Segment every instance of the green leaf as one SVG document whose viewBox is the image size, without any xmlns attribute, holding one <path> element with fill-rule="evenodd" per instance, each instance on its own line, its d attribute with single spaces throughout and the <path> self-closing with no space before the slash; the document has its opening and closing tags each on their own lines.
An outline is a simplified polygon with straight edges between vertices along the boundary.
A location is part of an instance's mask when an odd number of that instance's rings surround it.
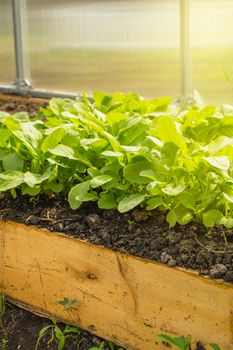
<svg viewBox="0 0 233 350">
<path fill-rule="evenodd" d="M 62 330 L 56 325 L 54 329 L 55 331 L 56 338 L 57 338 L 59 342 L 58 343 L 58 350 L 63 350 L 63 349 L 65 345 L 65 337 Z"/>
<path fill-rule="evenodd" d="M 41 145 L 41 149 L 44 153 L 48 151 L 50 149 L 54 149 L 62 140 L 66 133 L 66 130 L 63 128 L 60 127 L 56 129 L 45 138 L 44 139 Z"/>
<path fill-rule="evenodd" d="M 37 342 L 35 348 L 35 350 L 38 350 L 38 347 L 41 340 L 48 332 L 48 330 L 53 328 L 53 325 L 49 325 L 44 327 L 39 331 Z"/>
<path fill-rule="evenodd" d="M 93 347 L 87 350 L 104 350 L 105 349 L 105 345 L 106 345 L 105 341 L 101 342 L 100 342 L 98 346 L 99 347 Z"/>
<path fill-rule="evenodd" d="M 216 224 L 220 224 L 221 221 L 223 217 L 223 215 L 219 210 L 213 209 L 211 209 L 209 210 L 203 214 L 203 222 L 205 226 L 210 227 L 214 226 Z"/>
<path fill-rule="evenodd" d="M 167 222 L 169 223 L 169 227 L 174 227 L 177 222 L 182 225 L 184 225 L 191 221 L 193 217 L 193 215 L 191 211 L 187 209 L 182 205 L 178 205 L 178 206 L 174 208 L 169 211 L 166 217 Z"/>
<path fill-rule="evenodd" d="M 148 139 L 153 142 L 153 144 L 159 148 L 161 148 L 162 147 L 164 143 L 157 138 L 152 136 L 147 136 L 147 140 Z"/>
<path fill-rule="evenodd" d="M 145 125 L 141 117 L 135 118 L 135 117 L 130 120 L 127 120 L 127 124 L 125 128 L 119 132 L 119 142 L 124 145 L 129 145 L 133 146 L 134 144 L 136 146 L 144 140 L 146 136 L 146 131 L 148 127 L 149 126 Z"/>
<path fill-rule="evenodd" d="M 47 158 L 47 160 L 50 164 L 54 165 L 58 165 L 60 167 L 65 168 L 69 168 L 69 166 L 62 163 L 61 159 L 60 162 L 56 161 L 55 160 L 51 158 Z"/>
<path fill-rule="evenodd" d="M 233 196 L 228 195 L 228 194 L 223 192 L 223 195 L 226 200 L 227 198 L 227 202 L 228 201 L 231 203 L 233 203 Z"/>
<path fill-rule="evenodd" d="M 166 217 L 167 223 L 168 221 L 169 225 L 170 228 L 175 226 L 175 225 L 177 221 L 177 217 L 174 209 L 171 209 L 168 213 Z"/>
<path fill-rule="evenodd" d="M 91 186 L 94 188 L 101 186 L 106 183 L 112 180 L 113 178 L 111 176 L 107 175 L 98 175 L 100 176 L 95 176 L 91 181 Z"/>
<path fill-rule="evenodd" d="M 93 95 L 94 100 L 97 108 L 102 108 L 100 107 L 104 106 L 108 107 L 110 104 L 112 100 L 112 96 L 104 93 L 102 92 L 94 92 Z"/>
<path fill-rule="evenodd" d="M 118 152 L 120 149 L 120 144 L 117 138 L 111 134 L 106 131 L 103 131 L 102 133 L 103 137 L 105 137 L 107 139 L 111 146 L 114 152 Z"/>
<path fill-rule="evenodd" d="M 57 325 L 56 323 L 55 328 L 55 334 L 58 340 L 59 339 L 60 341 L 60 339 L 64 338 L 63 332 Z"/>
<path fill-rule="evenodd" d="M 182 350 L 188 350 L 189 347 L 191 343 L 191 337 L 187 338 L 183 337 L 185 336 L 176 337 L 172 337 L 165 334 L 156 334 L 156 338 L 162 341 L 163 342 L 167 343 L 176 347 L 177 349 Z"/>
<path fill-rule="evenodd" d="M 7 143 L 11 135 L 11 133 L 8 129 L 4 128 L 0 129 L 0 148 L 3 148 L 7 146 Z"/>
<path fill-rule="evenodd" d="M 227 228 L 229 229 L 233 227 L 233 218 L 231 217 L 227 217 L 223 216 L 220 220 L 219 224 L 222 225 L 223 225 Z"/>
<path fill-rule="evenodd" d="M 90 180 L 82 183 L 75 185 L 77 186 L 72 187 L 68 195 L 68 200 L 71 208 L 74 210 L 78 209 L 82 203 L 82 201 L 77 200 L 77 197 L 87 193 L 89 190 L 91 186 Z"/>
<path fill-rule="evenodd" d="M 191 192 L 186 191 L 182 192 L 179 196 L 179 198 L 184 207 L 190 209 L 194 209 L 195 205 L 195 201 L 194 196 Z"/>
<path fill-rule="evenodd" d="M 43 190 L 50 190 L 55 193 L 60 193 L 64 188 L 64 184 L 60 182 L 61 183 L 55 182 L 57 181 L 53 181 L 51 182 L 47 182 L 42 185 Z"/>
<path fill-rule="evenodd" d="M 77 327 L 66 325 L 66 326 L 63 332 L 64 334 L 68 334 L 72 333 L 75 334 L 79 334 L 77 335 L 81 334 L 81 330 Z"/>
<path fill-rule="evenodd" d="M 94 201 L 98 200 L 98 195 L 97 193 L 93 191 L 94 192 L 82 193 L 78 195 L 77 195 L 75 199 L 80 202 L 83 202 Z"/>
<path fill-rule="evenodd" d="M 41 188 L 39 187 L 34 187 L 26 186 L 24 187 L 23 185 L 22 191 L 22 195 L 26 195 L 27 194 L 33 197 L 33 196 L 37 196 L 41 191 Z"/>
<path fill-rule="evenodd" d="M 17 187 L 23 183 L 24 181 L 24 176 L 23 172 L 19 171 L 5 171 L 7 172 L 0 173 L 0 192 L 6 191 Z"/>
<path fill-rule="evenodd" d="M 176 184 L 172 183 L 170 184 L 169 184 L 161 190 L 164 192 L 164 193 L 170 196 L 176 196 L 180 194 L 180 193 L 184 191 L 185 187 L 185 185 L 181 183 L 182 184 Z"/>
<path fill-rule="evenodd" d="M 122 213 L 126 212 L 132 209 L 141 203 L 146 197 L 146 195 L 144 194 L 133 194 L 127 197 L 126 197 L 119 202 L 118 207 L 119 212 Z"/>
<path fill-rule="evenodd" d="M 150 179 L 153 180 L 155 179 L 155 172 L 152 170 L 144 170 L 140 172 L 139 175 Z"/>
<path fill-rule="evenodd" d="M 160 197 L 155 197 L 147 201 L 147 205 L 146 210 L 152 210 L 163 204 L 163 199 Z"/>
<path fill-rule="evenodd" d="M 174 338 L 165 334 L 156 334 L 156 338 L 162 341 L 162 342 L 169 343 L 167 344 L 172 345 L 176 347 L 181 350 L 183 350 L 183 348 L 181 348 L 181 347 L 177 345 L 177 343 Z"/>
<path fill-rule="evenodd" d="M 175 337 L 174 339 L 177 344 L 177 346 L 180 346 L 180 349 L 184 350 L 182 349 L 186 350 L 188 349 L 190 344 L 191 344 L 191 337 L 186 338 L 183 336 L 178 336 L 180 337 Z"/>
<path fill-rule="evenodd" d="M 107 121 L 110 126 L 114 126 L 112 125 L 128 118 L 125 114 L 119 112 L 113 111 L 112 111 L 108 113 L 106 117 L 107 117 Z"/>
<path fill-rule="evenodd" d="M 151 181 L 147 177 L 143 176 L 140 175 L 143 170 L 144 173 L 142 174 L 145 174 L 145 171 L 152 170 L 156 169 L 155 168 L 155 166 L 152 162 L 146 161 L 140 161 L 138 162 L 137 162 L 129 164 L 123 168 L 123 174 L 126 180 L 127 180 L 131 183 L 143 184 L 147 184 Z"/>
<path fill-rule="evenodd" d="M 49 167 L 44 173 L 43 175 L 33 173 L 29 172 L 29 171 L 24 174 L 24 181 L 28 186 L 33 187 L 36 185 L 41 183 L 49 178 L 51 174 L 51 171 Z"/>
<path fill-rule="evenodd" d="M 123 156 L 123 153 L 121 152 L 107 151 L 105 151 L 100 154 L 107 157 L 118 157 Z"/>
<path fill-rule="evenodd" d="M 131 152 L 133 153 L 138 152 L 141 148 L 141 146 L 129 146 L 121 145 L 121 149 L 127 152 Z"/>
<path fill-rule="evenodd" d="M 20 123 L 21 128 L 25 135 L 27 135 L 31 140 L 32 138 L 32 143 L 35 148 L 37 144 L 38 143 L 34 143 L 35 140 L 40 140 L 42 137 L 42 133 L 36 128 L 37 124 L 40 124 L 40 121 L 36 121 L 34 122 L 26 121 L 28 122 L 24 122 Z"/>
<path fill-rule="evenodd" d="M 22 171 L 23 169 L 24 162 L 18 154 L 14 152 L 15 153 L 10 153 L 3 157 L 3 167 L 5 171 L 12 170 L 18 170 Z"/>
<path fill-rule="evenodd" d="M 221 350 L 221 348 L 219 347 L 220 346 L 215 343 L 210 343 L 210 347 L 211 346 L 213 350 Z"/>
<path fill-rule="evenodd" d="M 62 111 L 63 107 L 65 101 L 63 99 L 59 98 L 52 98 L 49 103 L 49 107 L 54 114 L 56 115 L 60 115 L 61 111 Z"/>
<path fill-rule="evenodd" d="M 176 217 L 177 222 L 182 225 L 185 225 L 191 221 L 193 217 L 193 215 L 192 211 L 186 208 L 181 204 L 174 208 L 174 209 Z"/>
<path fill-rule="evenodd" d="M 70 159 L 76 159 L 74 155 L 74 150 L 71 148 L 65 145 L 60 144 L 54 148 L 49 148 L 48 151 L 53 154 L 55 155 L 64 157 Z"/>
<path fill-rule="evenodd" d="M 171 142 L 166 142 L 161 149 L 161 155 L 164 157 L 168 158 L 172 163 L 172 165 L 175 161 L 175 158 L 179 149 L 179 148 L 175 143 Z"/>
<path fill-rule="evenodd" d="M 102 193 L 98 201 L 98 207 L 102 209 L 109 209 L 116 208 L 117 206 L 117 205 L 114 195 L 105 193 Z"/>
<path fill-rule="evenodd" d="M 206 157 L 204 158 L 208 163 L 216 168 L 223 170 L 228 170 L 230 166 L 230 162 L 228 157 L 226 156 L 216 156 L 214 157 Z"/>
<path fill-rule="evenodd" d="M 158 136 L 161 141 L 166 142 L 171 142 L 175 144 L 181 149 L 182 153 L 186 153 L 187 151 L 187 147 L 184 138 L 181 133 L 178 132 L 177 129 L 175 122 L 169 117 L 159 117 L 157 121 L 157 127 L 156 136 Z"/>
<path fill-rule="evenodd" d="M 63 298 L 65 299 L 58 301 L 58 304 L 62 305 L 66 308 L 67 308 L 71 309 L 73 305 L 77 304 L 77 299 L 75 298 L 73 299 L 69 299 L 65 297 Z M 67 326 L 65 327 L 70 327 L 68 326 Z"/>
<path fill-rule="evenodd" d="M 37 143 L 36 141 L 31 139 L 29 135 L 24 134 L 23 132 L 19 130 L 16 130 L 11 133 L 18 138 L 21 143 L 25 146 L 33 157 L 38 157 L 38 150 L 36 149 L 37 145 Z"/>
</svg>

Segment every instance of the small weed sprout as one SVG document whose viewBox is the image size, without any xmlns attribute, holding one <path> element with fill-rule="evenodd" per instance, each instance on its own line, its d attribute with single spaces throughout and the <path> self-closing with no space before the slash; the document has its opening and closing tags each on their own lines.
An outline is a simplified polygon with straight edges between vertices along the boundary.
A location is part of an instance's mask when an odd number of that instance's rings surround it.
<svg viewBox="0 0 233 350">
<path fill-rule="evenodd" d="M 97 346 L 89 348 L 88 350 L 102 350 L 106 349 L 106 345 L 109 350 L 125 350 L 121 347 L 116 349 L 111 341 L 108 341 L 107 343 L 105 341 L 101 342 L 98 346 L 97 348 Z"/>
<path fill-rule="evenodd" d="M 213 350 L 221 350 L 219 346 L 220 345 L 218 345 L 215 343 L 211 343 L 210 345 Z"/>
<path fill-rule="evenodd" d="M 157 334 L 156 337 L 163 342 L 175 347 L 179 350 L 191 350 L 191 341 L 192 341 L 191 337 L 186 338 L 183 336 L 176 337 L 172 337 L 168 335 L 164 334 Z"/>
<path fill-rule="evenodd" d="M 181 350 L 191 350 L 191 346 L 192 338 L 190 337 L 186 338 L 183 336 L 176 337 L 172 337 L 166 334 L 156 334 L 156 338 L 160 340 L 165 343 L 175 347 L 176 349 Z M 209 343 L 210 347 L 214 350 L 221 350 L 221 348 L 215 343 Z"/>
<path fill-rule="evenodd" d="M 55 339 L 58 341 L 58 350 L 62 350 L 64 348 L 66 340 L 69 338 L 73 338 L 76 342 L 78 342 L 78 338 L 81 332 L 79 327 L 66 325 L 63 331 L 57 324 L 57 321 L 54 319 L 52 319 L 52 324 L 49 325 L 44 327 L 40 330 L 36 345 L 35 350 L 37 350 L 42 338 L 48 334 L 51 333 L 50 338 L 47 343 L 48 344 L 52 343 Z M 73 306 L 77 303 L 77 299 L 69 299 L 65 297 L 63 300 L 59 301 L 58 300 L 58 304 L 62 305 L 67 313 L 68 313 L 71 319 L 75 318 L 75 322 L 76 320 L 72 310 Z"/>
<path fill-rule="evenodd" d="M 96 347 L 92 347 L 87 350 L 104 350 L 105 348 L 106 343 L 104 341 L 102 342 L 97 346 L 99 347 L 94 346 Z"/>
<path fill-rule="evenodd" d="M 50 334 L 50 338 L 47 342 L 47 344 L 51 344 L 53 341 L 57 340 L 58 344 L 58 350 L 62 350 L 64 347 L 67 339 L 70 338 L 74 339 L 77 343 L 81 332 L 79 328 L 67 325 L 65 327 L 63 331 L 57 324 L 57 321 L 54 319 L 52 319 L 52 324 L 49 325 L 44 327 L 40 330 L 39 334 L 35 348 L 35 350 L 39 350 L 39 345 L 41 341 L 46 335 Z"/>
<path fill-rule="evenodd" d="M 0 346 L 1 346 L 1 350 L 8 350 L 8 340 L 4 337 L 1 341 Z"/>
<path fill-rule="evenodd" d="M 77 302 L 77 299 L 72 299 L 64 298 L 63 300 L 59 301 L 58 300 L 58 304 L 63 305 L 65 310 L 68 312 L 72 310 L 73 304 L 74 306 Z"/>
<path fill-rule="evenodd" d="M 71 321 L 72 319 L 72 323 L 79 324 L 80 324 L 80 319 L 78 313 L 76 316 L 73 311 L 73 307 L 76 303 L 77 305 L 77 299 L 71 299 L 64 297 L 64 299 L 57 302 L 64 307 L 64 309 L 68 314 Z"/>
</svg>

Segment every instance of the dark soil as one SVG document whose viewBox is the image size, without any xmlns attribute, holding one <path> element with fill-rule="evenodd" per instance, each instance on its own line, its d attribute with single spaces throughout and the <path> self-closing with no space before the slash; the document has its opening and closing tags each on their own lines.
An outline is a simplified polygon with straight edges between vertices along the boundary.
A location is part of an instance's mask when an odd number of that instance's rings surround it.
<svg viewBox="0 0 233 350">
<path fill-rule="evenodd" d="M 39 102 L 32 102 L 31 98 L 29 97 L 23 97 L 25 98 L 21 99 L 18 97 L 13 98 L 9 99 L 5 97 L 6 99 L 1 100 L 1 96 L 0 99 L 0 111 L 4 111 L 10 114 L 13 114 L 17 112 L 27 112 L 30 114 L 29 115 L 33 116 L 37 113 L 40 106 L 45 106 L 48 104 L 42 100 Z"/>
<path fill-rule="evenodd" d="M 3 318 L 2 327 L 0 321 L 0 350 L 34 350 L 35 348 L 40 330 L 45 326 L 52 325 L 52 321 L 45 318 L 42 318 L 11 304 L 6 303 L 6 310 Z M 83 330 L 76 328 L 81 333 L 69 333 L 73 335 L 73 337 L 66 340 L 63 350 L 88 350 L 92 347 L 98 347 L 103 341 L 103 339 L 97 337 Z M 52 333 L 50 328 L 39 344 L 38 350 L 58 350 L 58 342 L 56 339 L 49 343 Z M 110 350 L 109 342 L 105 341 L 104 350 Z M 61 323 L 57 323 L 60 329 L 64 330 L 65 325 Z M 4 342 L 3 339 L 7 340 L 7 348 L 3 346 Z M 118 350 L 118 346 L 114 346 L 114 350 Z"/>
<path fill-rule="evenodd" d="M 195 223 L 188 224 L 184 226 L 180 225 L 170 228 L 165 220 L 165 214 L 158 211 L 147 212 L 139 208 L 121 215 L 117 210 L 102 210 L 92 203 L 85 205 L 75 211 L 71 210 L 68 203 L 64 198 L 58 197 L 49 198 L 43 197 L 32 201 L 26 196 L 20 196 L 14 199 L 8 194 L 0 194 L 0 213 L 3 219 L 15 221 L 48 229 L 52 231 L 62 232 L 98 245 L 103 245 L 111 249 L 160 262 L 171 267 L 178 266 L 198 270 L 200 274 L 209 276 L 213 278 L 220 278 L 233 284 L 233 231 L 224 229 L 218 226 L 209 231 L 202 225 Z"/>
</svg>

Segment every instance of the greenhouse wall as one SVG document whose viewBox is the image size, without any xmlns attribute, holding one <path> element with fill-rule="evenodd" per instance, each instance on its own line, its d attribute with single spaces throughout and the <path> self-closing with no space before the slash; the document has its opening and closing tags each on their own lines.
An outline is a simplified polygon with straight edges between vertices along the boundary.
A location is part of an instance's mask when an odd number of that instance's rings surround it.
<svg viewBox="0 0 233 350">
<path fill-rule="evenodd" d="M 25 93 L 25 81 L 29 91 L 65 92 L 69 94 L 77 94 L 84 90 L 90 95 L 92 91 L 101 90 L 108 92 L 119 91 L 135 91 L 146 97 L 170 95 L 188 95 L 194 88 L 209 102 L 231 102 L 233 93 L 231 86 L 233 71 L 231 64 L 233 53 L 232 25 L 233 4 L 231 0 L 125 0 L 40 0 L 1 0 L 0 5 L 0 39 L 3 44 L 0 59 L 1 70 L 0 75 L 0 85 L 14 86 Z M 16 49 L 16 60 L 14 50 L 13 27 L 16 41 L 19 33 L 21 34 L 21 53 Z M 14 6 L 20 7 L 21 23 L 15 23 Z M 23 60 L 23 76 L 18 73 L 17 63 Z"/>
<path fill-rule="evenodd" d="M 0 85 L 5 84 L 10 85 L 15 78 L 15 73 L 14 50 L 14 43 L 13 30 L 12 13 L 11 2 L 8 0 L 1 0 L 0 3 L 0 41 L 1 45 L 0 56 Z"/>
</svg>

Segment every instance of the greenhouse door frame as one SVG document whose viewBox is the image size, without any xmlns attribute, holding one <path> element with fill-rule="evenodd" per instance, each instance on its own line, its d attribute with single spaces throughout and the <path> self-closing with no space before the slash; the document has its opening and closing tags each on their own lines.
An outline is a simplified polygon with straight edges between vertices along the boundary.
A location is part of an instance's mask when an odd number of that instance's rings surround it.
<svg viewBox="0 0 233 350">
<path fill-rule="evenodd" d="M 29 95 L 34 97 L 49 98 L 58 96 L 63 97 L 74 97 L 80 94 L 79 93 L 75 94 L 57 91 L 47 90 L 40 90 L 32 87 L 30 83 L 29 73 L 30 67 L 26 56 L 27 52 L 26 42 L 27 28 L 25 28 L 25 23 L 23 23 L 23 13 L 27 14 L 27 9 L 26 0 L 11 0 L 12 4 L 13 31 L 14 35 L 15 68 L 16 74 L 15 79 L 11 85 L 0 85 L 0 92 L 22 95 Z M 191 65 L 190 42 L 190 28 L 189 24 L 190 6 L 190 0 L 179 0 L 180 16 L 179 28 L 180 30 L 180 95 L 184 97 L 189 96 L 191 92 Z"/>
</svg>

